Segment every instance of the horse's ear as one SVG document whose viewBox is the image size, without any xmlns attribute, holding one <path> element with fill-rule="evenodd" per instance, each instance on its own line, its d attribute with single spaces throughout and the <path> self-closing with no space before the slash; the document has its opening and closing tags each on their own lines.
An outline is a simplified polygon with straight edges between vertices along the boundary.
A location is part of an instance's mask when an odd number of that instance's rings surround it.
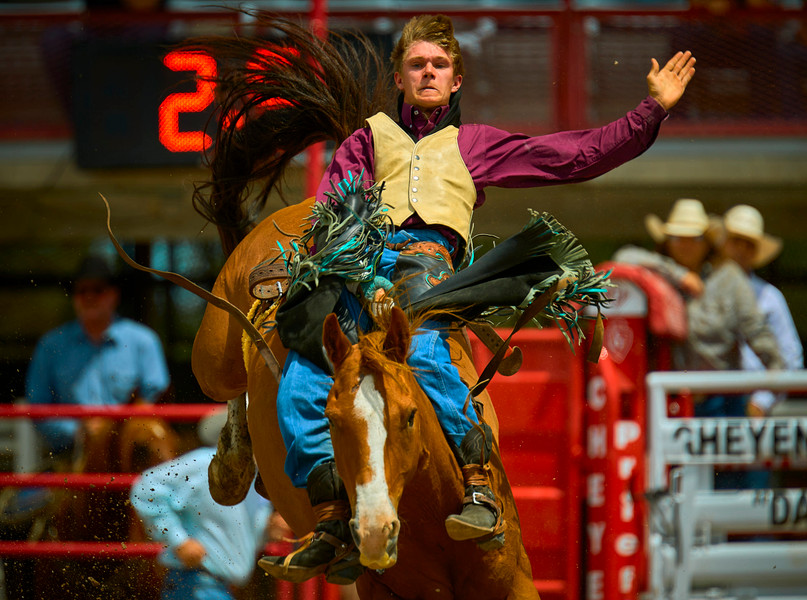
<svg viewBox="0 0 807 600">
<path fill-rule="evenodd" d="M 333 367 L 335 372 L 341 365 L 347 357 L 351 348 L 351 343 L 342 331 L 335 314 L 331 313 L 325 318 L 323 326 L 323 343 L 326 355 Z"/>
<path fill-rule="evenodd" d="M 399 306 L 395 306 L 391 309 L 390 318 L 390 323 L 384 343 L 384 352 L 390 359 L 400 363 L 405 363 L 409 352 L 411 337 L 409 322 L 403 310 Z"/>
</svg>

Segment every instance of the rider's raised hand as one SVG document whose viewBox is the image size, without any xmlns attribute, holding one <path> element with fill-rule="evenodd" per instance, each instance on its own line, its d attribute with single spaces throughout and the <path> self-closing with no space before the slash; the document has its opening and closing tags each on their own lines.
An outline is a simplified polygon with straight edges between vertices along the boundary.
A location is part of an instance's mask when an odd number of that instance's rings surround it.
<svg viewBox="0 0 807 600">
<path fill-rule="evenodd" d="M 655 58 L 651 59 L 652 66 L 647 76 L 647 81 L 649 93 L 662 107 L 669 111 L 681 98 L 688 84 L 696 72 L 694 68 L 696 60 L 689 51 L 683 52 L 678 51 L 661 69 Z"/>
</svg>

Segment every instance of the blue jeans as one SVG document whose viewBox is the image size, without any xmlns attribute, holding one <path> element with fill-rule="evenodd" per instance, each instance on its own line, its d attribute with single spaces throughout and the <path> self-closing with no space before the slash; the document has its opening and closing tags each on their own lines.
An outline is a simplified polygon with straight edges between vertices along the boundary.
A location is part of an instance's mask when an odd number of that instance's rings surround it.
<svg viewBox="0 0 807 600">
<path fill-rule="evenodd" d="M 200 569 L 168 569 L 162 589 L 161 600 L 234 600 L 227 583 Z"/>
<path fill-rule="evenodd" d="M 332 378 L 309 360 L 294 351 L 290 351 L 285 362 L 277 397 L 277 412 L 281 432 L 287 452 L 284 470 L 296 487 L 304 488 L 309 474 L 318 465 L 333 460 L 333 449 L 330 438 L 328 423 L 324 416 L 327 395 L 332 385 Z M 408 362 L 418 382 L 434 406 L 439 422 L 450 441 L 459 446 L 464 436 L 478 421 L 472 406 L 464 415 L 463 409 L 469 390 L 451 361 L 448 343 L 448 331 L 444 324 L 428 320 L 412 339 Z M 445 238 L 432 230 L 396 231 L 388 240 L 395 244 L 408 240 L 421 241 L 434 241 L 447 245 Z M 377 267 L 377 275 L 391 279 L 399 252 L 385 249 Z M 360 325 L 366 327 L 365 319 L 361 318 L 361 306 L 355 297 L 345 291 L 339 301 L 345 304 Z"/>
</svg>

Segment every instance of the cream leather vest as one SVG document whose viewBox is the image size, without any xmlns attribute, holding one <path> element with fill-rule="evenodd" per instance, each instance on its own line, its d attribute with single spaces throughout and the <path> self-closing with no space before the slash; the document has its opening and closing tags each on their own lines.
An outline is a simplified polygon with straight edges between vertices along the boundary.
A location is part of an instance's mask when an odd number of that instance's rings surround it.
<svg viewBox="0 0 807 600">
<path fill-rule="evenodd" d="M 441 225 L 449 227 L 468 241 L 472 214 L 477 195 L 473 180 L 461 157 L 457 141 L 458 127 L 450 126 L 423 138 L 416 143 L 387 114 L 379 113 L 367 119 L 372 132 L 375 155 L 375 182 L 386 182 L 381 201 L 391 207 L 389 213 L 395 225 L 400 225 L 415 212 L 428 225 Z"/>
</svg>

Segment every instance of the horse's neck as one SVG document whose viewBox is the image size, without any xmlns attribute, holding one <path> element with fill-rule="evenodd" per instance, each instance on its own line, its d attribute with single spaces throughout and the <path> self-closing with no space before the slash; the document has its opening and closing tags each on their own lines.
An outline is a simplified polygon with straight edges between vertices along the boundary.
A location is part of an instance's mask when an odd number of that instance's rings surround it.
<svg viewBox="0 0 807 600">
<path fill-rule="evenodd" d="M 436 415 L 431 405 L 419 406 L 418 414 L 422 415 L 421 432 L 424 448 L 429 452 L 429 462 L 427 468 L 419 470 L 407 488 L 417 494 L 416 503 L 432 504 L 439 511 L 452 511 L 456 509 L 458 499 L 462 493 L 462 476 L 455 458 L 450 448 L 444 432 L 440 426 Z M 425 399 L 424 404 L 430 401 Z"/>
</svg>

